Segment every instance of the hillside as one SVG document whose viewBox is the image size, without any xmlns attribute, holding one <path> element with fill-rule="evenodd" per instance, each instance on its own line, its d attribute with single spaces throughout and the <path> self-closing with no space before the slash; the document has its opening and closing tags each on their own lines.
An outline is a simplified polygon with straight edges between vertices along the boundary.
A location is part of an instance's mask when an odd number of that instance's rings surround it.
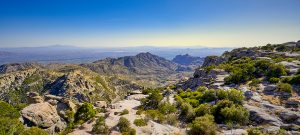
<svg viewBox="0 0 300 135">
<path fill-rule="evenodd" d="M 87 69 L 74 65 L 65 65 L 67 66 L 56 67 L 55 69 L 51 69 L 38 67 L 33 67 L 18 71 L 12 72 L 7 73 L 0 75 L 0 86 L 1 90 L 0 95 L 1 99 L 13 104 L 22 103 L 28 103 L 26 96 L 28 92 L 36 92 L 42 95 L 48 94 L 65 97 L 72 99 L 77 102 L 95 102 L 100 100 L 111 101 L 123 98 L 124 95 L 131 90 L 137 90 L 143 88 L 140 86 L 135 84 L 130 81 L 120 79 L 114 76 L 104 76 L 93 72 Z"/>
<path fill-rule="evenodd" d="M 1 66 L 0 83 L 0 99 L 6 102 L 0 102 L 0 115 L 4 122 L 14 121 L 13 125 L 23 124 L 30 127 L 36 126 L 51 134 L 67 134 L 71 135 L 84 134 L 187 134 L 195 135 L 202 134 L 254 134 L 296 135 L 300 133 L 300 110 L 300 88 L 300 42 L 289 42 L 287 43 L 248 48 L 238 48 L 218 56 L 210 56 L 206 57 L 203 65 L 195 70 L 192 77 L 184 79 L 190 72 L 190 68 L 149 53 L 141 53 L 135 56 L 129 56 L 117 58 L 109 58 L 86 64 L 53 64 L 43 65 L 32 63 L 7 64 Z M 178 79 L 183 81 L 177 83 Z M 13 112 L 8 114 L 5 112 Z"/>
<path fill-rule="evenodd" d="M 203 66 L 195 70 L 194 75 L 186 81 L 181 82 L 176 85 L 177 90 L 179 90 L 179 96 L 185 101 L 196 107 L 204 107 L 206 103 L 210 103 L 212 108 L 225 103 L 223 96 L 234 99 L 233 92 L 226 95 L 222 90 L 229 91 L 235 89 L 239 91 L 243 94 L 244 98 L 239 110 L 241 114 L 246 109 L 250 115 L 244 121 L 249 120 L 248 124 L 241 121 L 231 119 L 231 121 L 244 125 L 244 127 L 235 127 L 235 132 L 240 132 L 236 134 L 246 133 L 249 129 L 260 134 L 299 134 L 300 126 L 299 120 L 300 120 L 299 106 L 300 102 L 300 79 L 300 41 L 296 42 L 289 42 L 281 44 L 277 44 L 273 45 L 269 44 L 265 46 L 248 48 L 238 48 L 219 56 L 210 56 L 206 57 Z M 219 121 L 220 114 L 211 113 L 215 116 L 216 123 L 218 124 L 223 123 Z M 254 124 L 255 129 L 247 127 Z M 203 88 L 209 88 L 209 91 L 203 91 Z M 231 109 L 233 114 L 236 108 L 232 107 Z M 213 93 L 217 94 L 212 97 L 208 96 Z M 221 117 L 226 108 L 223 111 L 221 109 Z M 235 114 L 237 119 L 238 115 L 239 114 Z M 206 109 L 210 109 L 206 105 Z M 223 114 L 223 118 L 227 115 Z M 198 100 L 204 98 L 205 100 Z"/>
<path fill-rule="evenodd" d="M 179 81 L 179 79 L 173 76 L 182 75 L 192 71 L 192 68 L 178 64 L 158 56 L 154 55 L 150 53 L 140 53 L 135 56 L 128 56 L 117 58 L 107 58 L 103 60 L 96 61 L 92 63 L 86 64 L 81 64 L 81 66 L 85 67 L 97 73 L 102 74 L 115 75 L 129 77 L 133 80 L 139 81 L 147 86 L 159 85 L 162 86 L 171 82 Z M 146 85 L 144 81 L 146 81 Z M 183 75 L 186 76 L 188 75 Z"/>
</svg>

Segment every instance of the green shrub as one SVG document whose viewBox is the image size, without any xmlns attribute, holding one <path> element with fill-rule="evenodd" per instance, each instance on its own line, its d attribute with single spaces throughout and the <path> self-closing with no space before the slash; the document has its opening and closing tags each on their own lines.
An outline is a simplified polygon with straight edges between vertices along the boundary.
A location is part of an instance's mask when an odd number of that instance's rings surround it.
<svg viewBox="0 0 300 135">
<path fill-rule="evenodd" d="M 180 117 L 181 117 L 187 121 L 189 122 L 190 121 L 193 119 L 194 119 L 195 115 L 195 113 L 192 106 L 188 103 L 184 102 L 183 102 L 180 107 Z"/>
<path fill-rule="evenodd" d="M 166 116 L 166 123 L 170 125 L 176 126 L 178 124 L 178 120 L 177 117 L 179 117 L 175 114 L 170 114 Z"/>
<path fill-rule="evenodd" d="M 17 119 L 16 118 L 4 117 L 0 117 L 0 134 L 3 135 L 13 135 L 22 133 L 24 131 L 24 127 L 22 123 Z"/>
<path fill-rule="evenodd" d="M 187 102 L 194 107 L 200 106 L 199 105 L 199 100 L 195 99 L 185 98 L 186 103 Z"/>
<path fill-rule="evenodd" d="M 223 116 L 226 123 L 230 123 L 243 125 L 247 124 L 247 123 L 249 119 L 249 113 L 246 109 L 239 105 L 234 105 L 230 107 L 226 107 L 221 110 L 221 115 Z"/>
<path fill-rule="evenodd" d="M 235 104 L 231 101 L 227 99 L 224 100 L 221 100 L 217 102 L 217 104 L 212 107 L 212 112 L 215 118 L 216 122 L 219 122 L 220 123 L 224 121 L 224 118 L 221 114 L 221 110 L 226 107 L 230 107 Z"/>
<path fill-rule="evenodd" d="M 287 46 L 283 45 L 279 45 L 278 48 L 277 46 L 275 50 L 279 52 L 283 52 L 290 51 L 292 50 Z"/>
<path fill-rule="evenodd" d="M 269 78 L 274 77 L 280 78 L 279 77 L 287 75 L 285 67 L 282 65 L 280 65 L 274 64 L 270 66 L 268 70 L 267 76 L 268 76 Z"/>
<path fill-rule="evenodd" d="M 117 126 L 122 134 L 124 132 L 129 132 L 130 130 L 130 124 L 129 120 L 123 117 L 120 117 L 119 121 L 117 125 Z"/>
<path fill-rule="evenodd" d="M 105 123 L 105 118 L 101 116 L 101 117 L 98 118 L 95 125 L 93 125 L 92 133 L 93 132 L 95 134 L 107 135 L 109 133 L 109 129 L 107 125 Z"/>
<path fill-rule="evenodd" d="M 135 119 L 134 122 L 135 125 L 139 127 L 146 126 L 147 126 L 147 121 L 144 119 Z"/>
<path fill-rule="evenodd" d="M 199 86 L 196 91 L 200 92 L 204 92 L 204 91 L 208 90 L 207 87 L 203 86 Z"/>
<path fill-rule="evenodd" d="M 164 102 L 160 104 L 158 108 L 158 109 L 161 113 L 167 115 L 165 114 L 170 114 L 176 112 L 176 107 L 171 104 L 168 102 Z"/>
<path fill-rule="evenodd" d="M 258 79 L 255 78 L 250 81 L 252 82 L 248 84 L 251 86 L 257 87 L 259 83 L 260 83 L 262 82 Z"/>
<path fill-rule="evenodd" d="M 244 99 L 244 95 L 242 91 L 234 89 L 231 89 L 227 91 L 228 93 L 228 100 L 232 101 L 237 104 L 241 104 Z"/>
<path fill-rule="evenodd" d="M 262 134 L 260 130 L 255 128 L 251 128 L 247 129 L 247 131 L 248 135 L 261 135 Z"/>
<path fill-rule="evenodd" d="M 66 111 L 67 120 L 69 123 L 73 123 L 74 121 L 75 113 L 71 110 L 70 109 Z"/>
<path fill-rule="evenodd" d="M 285 77 L 281 79 L 281 82 L 284 83 L 291 83 L 291 80 L 294 78 L 292 77 Z"/>
<path fill-rule="evenodd" d="M 19 118 L 20 116 L 20 114 L 18 110 L 16 109 L 11 105 L 3 101 L 0 101 L 0 117 L 4 117 L 15 118 Z"/>
<path fill-rule="evenodd" d="M 96 114 L 96 110 L 93 109 L 93 105 L 89 103 L 84 103 L 77 111 L 75 114 L 75 123 L 79 123 L 87 121 L 94 117 Z"/>
<path fill-rule="evenodd" d="M 270 84 L 271 83 L 278 83 L 280 80 L 280 78 L 272 77 L 269 79 Z"/>
<path fill-rule="evenodd" d="M 195 113 L 197 117 L 204 116 L 206 114 L 211 114 L 211 105 L 207 104 L 202 104 L 200 105 L 195 109 Z"/>
<path fill-rule="evenodd" d="M 121 113 L 120 115 L 124 115 L 129 114 L 129 111 L 126 109 L 124 109 Z"/>
<path fill-rule="evenodd" d="M 278 88 L 277 89 L 279 92 L 283 92 L 292 93 L 292 86 L 290 84 L 286 83 L 281 83 L 277 85 Z"/>
<path fill-rule="evenodd" d="M 159 123 L 161 123 L 165 121 L 165 116 L 157 110 L 147 110 L 145 114 L 146 114 L 146 119 L 153 119 L 151 120 L 155 121 Z"/>
<path fill-rule="evenodd" d="M 143 112 L 143 110 L 138 110 L 136 113 L 136 115 L 141 115 Z"/>
<path fill-rule="evenodd" d="M 24 131 L 21 135 L 48 135 L 49 133 L 45 131 L 44 130 L 37 127 L 32 127 Z"/>
<path fill-rule="evenodd" d="M 122 134 L 123 135 L 134 135 L 136 134 L 136 130 L 130 127 L 130 123 L 129 120 L 123 117 L 120 117 L 119 121 L 117 125 L 117 126 Z"/>
<path fill-rule="evenodd" d="M 123 132 L 122 135 L 136 135 L 136 130 L 133 128 L 131 128 L 129 132 Z"/>
<path fill-rule="evenodd" d="M 141 101 L 142 106 L 146 109 L 157 109 L 157 108 L 159 104 L 162 100 L 163 98 L 162 94 L 158 91 L 156 91 L 152 92 L 147 98 L 145 98 L 142 100 Z"/>
<path fill-rule="evenodd" d="M 299 86 L 300 82 L 300 74 L 293 76 L 290 81 L 291 84 L 298 84 Z"/>
<path fill-rule="evenodd" d="M 224 90 L 216 90 L 216 93 L 218 100 L 228 99 L 228 92 Z"/>
<path fill-rule="evenodd" d="M 198 117 L 192 122 L 191 126 L 191 130 L 189 132 L 190 135 L 216 135 L 217 126 L 216 125 L 214 122 L 214 117 L 211 115 L 204 115 L 206 116 Z"/>
<path fill-rule="evenodd" d="M 202 97 L 202 101 L 209 102 L 213 101 L 217 99 L 215 92 L 217 91 L 213 90 L 206 90 L 203 95 Z"/>
</svg>

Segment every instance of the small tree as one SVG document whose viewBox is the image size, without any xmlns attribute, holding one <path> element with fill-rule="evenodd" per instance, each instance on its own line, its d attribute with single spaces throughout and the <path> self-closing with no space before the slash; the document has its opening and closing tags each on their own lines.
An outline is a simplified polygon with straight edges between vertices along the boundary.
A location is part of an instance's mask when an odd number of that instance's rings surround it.
<svg viewBox="0 0 300 135">
<path fill-rule="evenodd" d="M 221 110 L 221 114 L 224 118 L 225 122 L 228 123 L 244 125 L 248 123 L 249 119 L 249 113 L 246 109 L 239 105 L 233 105 L 230 107 L 226 107 Z"/>
<path fill-rule="evenodd" d="M 135 119 L 134 122 L 135 125 L 140 127 L 145 126 L 147 125 L 147 121 L 144 119 Z"/>
<path fill-rule="evenodd" d="M 96 114 L 96 110 L 93 109 L 93 105 L 89 103 L 84 103 L 77 111 L 75 114 L 75 123 L 78 122 L 82 121 L 84 122 L 89 120 L 95 116 Z"/>
<path fill-rule="evenodd" d="M 117 125 L 118 128 L 119 126 L 119 130 L 123 133 L 124 132 L 129 132 L 130 130 L 130 124 L 129 120 L 124 117 L 120 117 L 119 121 Z"/>
<path fill-rule="evenodd" d="M 190 121 L 193 119 L 194 119 L 195 115 L 195 113 L 192 106 L 188 103 L 184 102 L 183 102 L 180 107 L 181 108 L 180 117 L 184 119 L 189 122 Z"/>
<path fill-rule="evenodd" d="M 229 90 L 227 91 L 228 93 L 228 100 L 229 100 L 235 103 L 240 104 L 241 104 L 244 99 L 244 95 L 242 91 L 234 89 Z"/>
<path fill-rule="evenodd" d="M 171 104 L 168 102 L 164 102 L 160 104 L 158 108 L 158 109 L 161 113 L 167 115 L 165 114 L 170 114 L 176 112 L 176 107 Z"/>
<path fill-rule="evenodd" d="M 129 120 L 123 117 L 120 117 L 119 121 L 117 125 L 117 126 L 122 134 L 123 135 L 135 135 L 136 133 L 135 129 L 133 129 L 130 127 L 130 123 Z"/>
<path fill-rule="evenodd" d="M 141 99 L 141 103 L 144 108 L 151 109 L 157 109 L 158 106 L 161 101 L 162 101 L 163 97 L 161 93 L 158 92 L 160 91 L 153 91 L 148 97 L 142 100 Z"/>
<path fill-rule="evenodd" d="M 214 122 L 214 117 L 211 115 L 205 114 L 207 115 L 201 116 L 203 117 L 198 117 L 192 122 L 191 127 L 191 131 L 190 129 L 189 134 L 194 135 L 216 135 L 216 131 L 217 127 L 215 123 Z"/>
<path fill-rule="evenodd" d="M 197 117 L 204 116 L 206 114 L 211 114 L 211 106 L 208 104 L 203 104 L 199 105 L 195 110 L 195 113 Z"/>
<path fill-rule="evenodd" d="M 93 127 L 92 132 L 96 134 L 107 135 L 109 133 L 109 129 L 107 125 L 105 123 L 105 118 L 101 116 L 101 117 L 98 118 L 95 125 Z"/>
</svg>

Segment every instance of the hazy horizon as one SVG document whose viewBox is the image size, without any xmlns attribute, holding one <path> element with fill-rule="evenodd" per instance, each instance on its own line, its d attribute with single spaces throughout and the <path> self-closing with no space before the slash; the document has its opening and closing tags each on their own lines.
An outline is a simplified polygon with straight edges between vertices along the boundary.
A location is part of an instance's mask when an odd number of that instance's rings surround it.
<svg viewBox="0 0 300 135">
<path fill-rule="evenodd" d="M 36 0 L 23 1 L 12 0 L 8 1 L 2 1 L 0 5 L 0 48 L 13 47 L 34 47 L 54 45 L 58 44 L 82 47 L 94 47 L 101 48 L 124 47 L 151 46 L 162 47 L 241 47 L 260 46 L 269 43 L 274 44 L 300 40 L 300 15 L 299 0 L 226 0 L 153 0 L 149 1 L 131 0 L 102 0 L 98 1 L 94 0 L 89 1 L 77 0 L 73 1 L 57 0 L 46 0 L 42 1 Z"/>
</svg>

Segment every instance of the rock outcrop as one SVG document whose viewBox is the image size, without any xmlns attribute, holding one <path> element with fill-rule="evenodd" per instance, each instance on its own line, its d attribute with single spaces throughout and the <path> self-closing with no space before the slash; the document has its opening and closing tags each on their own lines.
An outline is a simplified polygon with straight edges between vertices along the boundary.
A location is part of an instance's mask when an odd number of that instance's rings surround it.
<svg viewBox="0 0 300 135">
<path fill-rule="evenodd" d="M 15 72 L 16 71 L 20 71 L 30 69 L 41 67 L 41 65 L 36 63 L 32 63 L 26 62 L 28 63 L 19 63 L 5 64 L 0 66 L 0 74 Z"/>
<path fill-rule="evenodd" d="M 205 58 L 205 59 L 203 63 L 202 67 L 205 67 L 213 65 L 218 65 L 228 60 L 228 58 L 223 56 L 208 56 L 206 57 Z"/>
<path fill-rule="evenodd" d="M 40 96 L 39 95 L 37 92 L 29 92 L 28 94 L 27 92 L 27 96 L 28 100 L 27 98 L 29 104 L 38 103 L 42 103 L 44 101 L 42 97 Z"/>
<path fill-rule="evenodd" d="M 277 117 L 272 116 L 266 112 L 262 109 L 258 107 L 252 106 L 245 104 L 244 107 L 249 110 L 250 114 L 250 120 L 251 120 L 255 122 L 257 123 L 255 124 L 266 124 L 279 127 L 283 124 L 281 120 L 280 122 L 280 119 L 275 118 Z"/>
<path fill-rule="evenodd" d="M 24 123 L 28 126 L 35 126 L 39 127 L 48 131 L 52 134 L 54 134 L 54 132 L 62 131 L 66 126 L 66 124 L 65 120 L 60 117 L 57 112 L 56 107 L 47 102 L 42 102 L 44 103 L 38 103 L 29 105 L 29 106 L 24 108 L 21 112 L 22 118 L 24 119 Z"/>
<path fill-rule="evenodd" d="M 77 105 L 76 105 L 70 100 L 66 98 L 56 96 L 52 95 L 45 95 L 45 100 L 41 98 L 42 102 L 38 101 L 40 102 L 31 104 L 23 109 L 21 112 L 21 114 L 24 124 L 29 127 L 34 126 L 44 129 L 50 133 L 50 134 L 54 134 L 65 129 L 68 121 L 67 111 L 71 111 L 76 112 L 77 108 Z M 42 98 L 36 93 L 29 93 L 29 98 L 32 98 L 29 100 L 35 101 L 36 97 Z"/>
<path fill-rule="evenodd" d="M 27 77 L 28 77 L 35 73 L 36 69 L 30 69 L 26 70 L 13 73 L 11 73 L 0 75 L 0 98 L 3 99 L 5 93 L 9 92 L 9 90 L 13 90 L 19 88 Z"/>
<path fill-rule="evenodd" d="M 205 86 L 211 88 L 221 88 L 224 83 L 224 78 L 229 75 L 228 73 L 223 70 L 219 69 L 213 69 L 208 71 L 204 69 L 200 68 L 201 69 L 196 69 L 194 73 L 193 77 L 189 78 L 190 79 L 184 82 L 176 84 L 178 88 L 185 89 L 189 88 L 194 89 L 195 89 L 200 86 Z"/>
</svg>

